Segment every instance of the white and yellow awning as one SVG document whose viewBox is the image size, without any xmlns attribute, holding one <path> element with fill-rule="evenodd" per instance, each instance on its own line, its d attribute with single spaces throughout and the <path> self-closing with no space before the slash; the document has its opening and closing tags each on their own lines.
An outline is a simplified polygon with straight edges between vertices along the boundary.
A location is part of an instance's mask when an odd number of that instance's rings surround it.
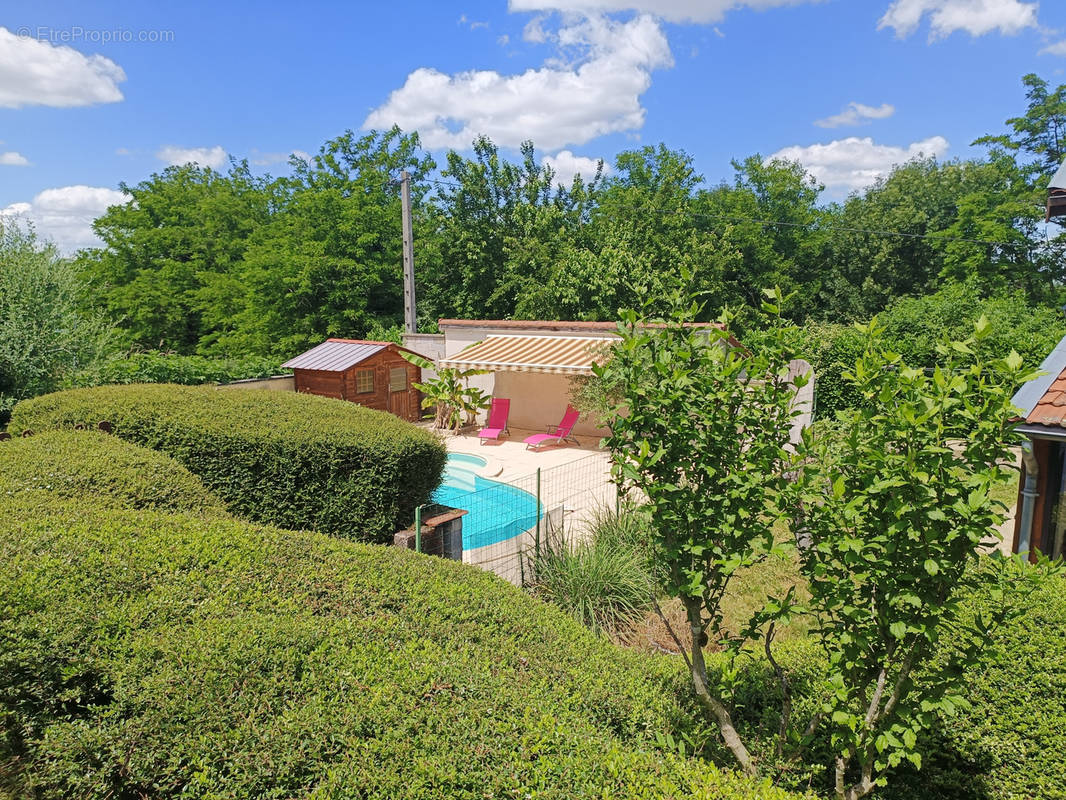
<svg viewBox="0 0 1066 800">
<path fill-rule="evenodd" d="M 581 375 L 591 375 L 593 363 L 603 363 L 611 345 L 618 341 L 617 337 L 526 335 L 490 335 L 481 341 L 470 345 L 454 355 L 440 359 L 437 364 L 442 367 L 465 369 L 483 369 L 493 371 L 510 371 Z"/>
</svg>

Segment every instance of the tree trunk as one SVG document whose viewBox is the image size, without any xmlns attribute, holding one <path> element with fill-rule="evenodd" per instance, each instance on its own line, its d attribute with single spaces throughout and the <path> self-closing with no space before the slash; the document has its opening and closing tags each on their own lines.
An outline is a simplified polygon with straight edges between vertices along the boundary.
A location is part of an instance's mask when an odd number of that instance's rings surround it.
<svg viewBox="0 0 1066 800">
<path fill-rule="evenodd" d="M 703 650 L 705 627 L 701 620 L 702 605 L 699 599 L 685 597 L 684 601 L 692 635 L 691 656 L 690 666 L 694 689 L 698 700 L 706 711 L 710 713 L 717 724 L 726 745 L 737 760 L 745 774 L 752 776 L 757 775 L 757 770 L 749 753 L 743 743 L 732 722 L 730 713 L 723 703 L 711 693 L 709 689 Z"/>
</svg>

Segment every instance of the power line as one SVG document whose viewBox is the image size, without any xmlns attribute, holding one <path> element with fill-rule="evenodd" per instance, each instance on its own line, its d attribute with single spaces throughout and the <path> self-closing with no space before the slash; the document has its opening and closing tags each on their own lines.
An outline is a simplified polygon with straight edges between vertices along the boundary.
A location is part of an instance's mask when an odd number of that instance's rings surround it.
<svg viewBox="0 0 1066 800">
<path fill-rule="evenodd" d="M 685 210 L 676 210 L 628 205 L 620 206 L 635 211 L 665 215 L 680 215 L 696 218 L 737 223 L 749 223 L 768 226 L 799 228 L 816 231 L 849 233 L 933 241 L 947 243 L 955 242 L 986 246 L 1009 247 L 1016 247 L 1025 243 L 978 239 L 877 229 L 871 229 L 846 226 L 826 226 L 815 222 L 805 223 L 740 216 L 710 214 Z M 425 182 L 439 186 L 456 189 L 464 188 L 459 184 L 433 179 L 425 178 Z"/>
</svg>

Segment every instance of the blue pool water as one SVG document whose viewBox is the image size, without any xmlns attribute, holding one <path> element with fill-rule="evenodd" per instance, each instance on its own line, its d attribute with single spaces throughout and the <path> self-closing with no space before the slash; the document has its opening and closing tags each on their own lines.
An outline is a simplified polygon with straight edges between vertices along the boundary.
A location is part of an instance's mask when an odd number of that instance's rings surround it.
<svg viewBox="0 0 1066 800">
<path fill-rule="evenodd" d="M 442 482 L 432 497 L 434 502 L 469 511 L 463 518 L 463 549 L 467 550 L 505 541 L 535 526 L 537 514 L 536 496 L 515 487 L 477 475 L 476 470 L 484 467 L 487 461 L 479 456 L 454 453 L 449 454 Z"/>
</svg>

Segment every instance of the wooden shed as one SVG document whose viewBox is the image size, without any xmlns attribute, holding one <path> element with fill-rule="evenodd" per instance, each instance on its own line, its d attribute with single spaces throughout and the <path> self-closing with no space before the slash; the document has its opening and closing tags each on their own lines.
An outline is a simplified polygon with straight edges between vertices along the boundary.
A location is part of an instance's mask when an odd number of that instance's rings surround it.
<svg viewBox="0 0 1066 800">
<path fill-rule="evenodd" d="M 281 366 L 293 370 L 296 391 L 351 401 L 370 408 L 389 412 L 409 421 L 417 421 L 420 417 L 420 393 L 412 385 L 421 380 L 421 369 L 402 357 L 401 351 L 411 352 L 395 343 L 331 338 L 312 349 L 286 362 Z"/>
</svg>

